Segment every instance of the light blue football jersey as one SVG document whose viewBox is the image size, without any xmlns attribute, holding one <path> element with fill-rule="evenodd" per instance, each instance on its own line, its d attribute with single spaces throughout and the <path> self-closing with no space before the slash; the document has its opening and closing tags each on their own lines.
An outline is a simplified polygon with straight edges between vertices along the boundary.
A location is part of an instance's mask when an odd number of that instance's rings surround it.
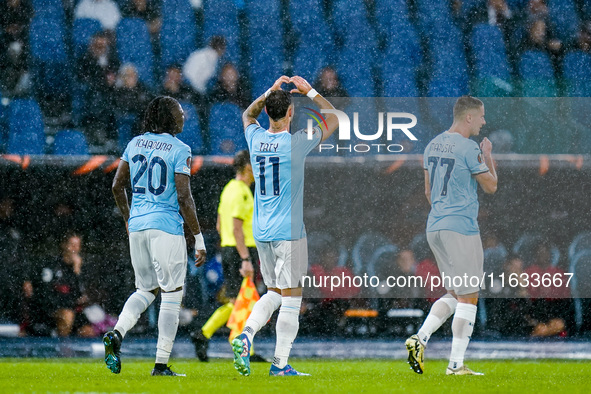
<svg viewBox="0 0 591 394">
<path fill-rule="evenodd" d="M 132 191 L 132 199 L 128 227 L 130 232 L 134 232 L 149 229 L 157 229 L 175 235 L 183 235 L 183 219 L 179 212 L 179 206 L 177 198 L 177 191 L 174 179 L 175 173 L 190 175 L 191 159 L 191 151 L 189 147 L 174 136 L 167 134 L 146 133 L 131 139 L 121 159 L 129 163 Z"/>
<path fill-rule="evenodd" d="M 428 217 L 427 226 L 427 232 L 442 230 L 448 230 L 467 235 L 479 234 L 477 219 L 479 205 L 477 195 L 478 183 L 474 176 L 489 171 L 488 167 L 484 162 L 479 145 L 474 141 L 459 134 L 446 131 L 433 139 L 426 147 L 423 160 L 424 169 L 429 171 L 431 190 L 431 210 Z"/>
<path fill-rule="evenodd" d="M 303 220 L 304 166 L 306 156 L 321 142 L 322 134 L 320 129 L 316 127 L 309 140 L 307 131 L 301 130 L 291 134 L 287 130 L 273 134 L 256 124 L 250 124 L 245 131 L 245 136 L 248 144 L 255 181 L 255 202 L 253 224 L 253 235 L 256 240 L 265 242 L 285 240 L 297 240 L 306 236 Z"/>
</svg>

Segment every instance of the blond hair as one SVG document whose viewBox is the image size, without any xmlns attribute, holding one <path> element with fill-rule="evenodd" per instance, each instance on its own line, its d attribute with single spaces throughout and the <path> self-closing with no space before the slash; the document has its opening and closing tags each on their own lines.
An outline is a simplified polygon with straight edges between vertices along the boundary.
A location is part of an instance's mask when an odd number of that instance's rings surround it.
<svg viewBox="0 0 591 394">
<path fill-rule="evenodd" d="M 458 98 L 454 106 L 453 111 L 453 115 L 454 119 L 459 119 L 468 111 L 474 109 L 479 109 L 483 106 L 483 102 L 480 100 L 471 96 L 463 96 Z"/>
</svg>

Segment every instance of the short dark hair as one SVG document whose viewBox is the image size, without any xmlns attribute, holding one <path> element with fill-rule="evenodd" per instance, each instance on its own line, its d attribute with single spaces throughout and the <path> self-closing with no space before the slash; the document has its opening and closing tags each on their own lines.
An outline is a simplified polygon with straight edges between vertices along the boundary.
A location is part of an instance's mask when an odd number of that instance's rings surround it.
<svg viewBox="0 0 591 394">
<path fill-rule="evenodd" d="M 248 150 L 242 150 L 238 152 L 237 152 L 235 156 L 234 155 L 233 166 L 234 168 L 237 173 L 241 172 L 249 163 L 250 165 L 250 155 Z"/>
<path fill-rule="evenodd" d="M 226 39 L 222 36 L 213 36 L 210 40 L 209 42 L 209 46 L 213 49 L 217 51 L 218 50 L 225 50 L 226 48 Z"/>
<path fill-rule="evenodd" d="M 480 100 L 471 96 L 466 96 L 458 98 L 454 106 L 453 111 L 453 115 L 454 119 L 458 119 L 468 111 L 474 109 L 478 109 L 483 106 L 483 102 Z"/>
<path fill-rule="evenodd" d="M 143 126 L 143 133 L 149 132 L 158 133 L 158 134 L 166 132 L 171 133 L 176 132 L 177 125 L 172 112 L 175 107 L 179 105 L 177 100 L 168 96 L 159 96 L 149 103 L 144 115 Z"/>
<path fill-rule="evenodd" d="M 277 90 L 270 92 L 266 100 L 266 110 L 268 115 L 273 121 L 277 121 L 285 117 L 289 108 L 291 104 L 291 95 L 289 92 L 282 90 Z"/>
</svg>

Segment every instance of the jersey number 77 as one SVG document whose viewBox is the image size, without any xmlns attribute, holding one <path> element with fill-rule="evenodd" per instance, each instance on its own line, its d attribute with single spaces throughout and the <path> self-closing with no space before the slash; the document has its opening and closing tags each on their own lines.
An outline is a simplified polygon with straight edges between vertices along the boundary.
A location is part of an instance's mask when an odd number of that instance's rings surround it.
<svg viewBox="0 0 591 394">
<path fill-rule="evenodd" d="M 441 167 L 446 166 L 446 171 L 443 180 L 443 185 L 441 193 L 441 196 L 447 196 L 447 186 L 452 172 L 455 164 L 455 159 L 449 158 L 442 158 L 435 156 L 428 156 L 428 162 L 431 166 L 430 183 L 431 190 L 433 187 L 434 180 L 438 165 L 439 163 Z"/>
</svg>

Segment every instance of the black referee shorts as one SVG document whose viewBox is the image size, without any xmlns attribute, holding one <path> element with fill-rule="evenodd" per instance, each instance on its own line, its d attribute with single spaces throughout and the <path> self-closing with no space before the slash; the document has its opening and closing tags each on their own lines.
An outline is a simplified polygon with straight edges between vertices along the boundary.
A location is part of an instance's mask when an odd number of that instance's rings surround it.
<svg viewBox="0 0 591 394">
<path fill-rule="evenodd" d="M 236 298 L 239 292 L 243 278 L 239 271 L 242 265 L 242 260 L 236 248 L 234 247 L 222 247 L 221 250 L 222 264 L 224 279 L 224 285 L 226 289 L 226 296 L 229 298 Z M 256 279 L 256 275 L 258 268 L 258 255 L 256 247 L 249 247 L 248 249 L 251 257 L 254 270 L 254 276 Z"/>
</svg>

